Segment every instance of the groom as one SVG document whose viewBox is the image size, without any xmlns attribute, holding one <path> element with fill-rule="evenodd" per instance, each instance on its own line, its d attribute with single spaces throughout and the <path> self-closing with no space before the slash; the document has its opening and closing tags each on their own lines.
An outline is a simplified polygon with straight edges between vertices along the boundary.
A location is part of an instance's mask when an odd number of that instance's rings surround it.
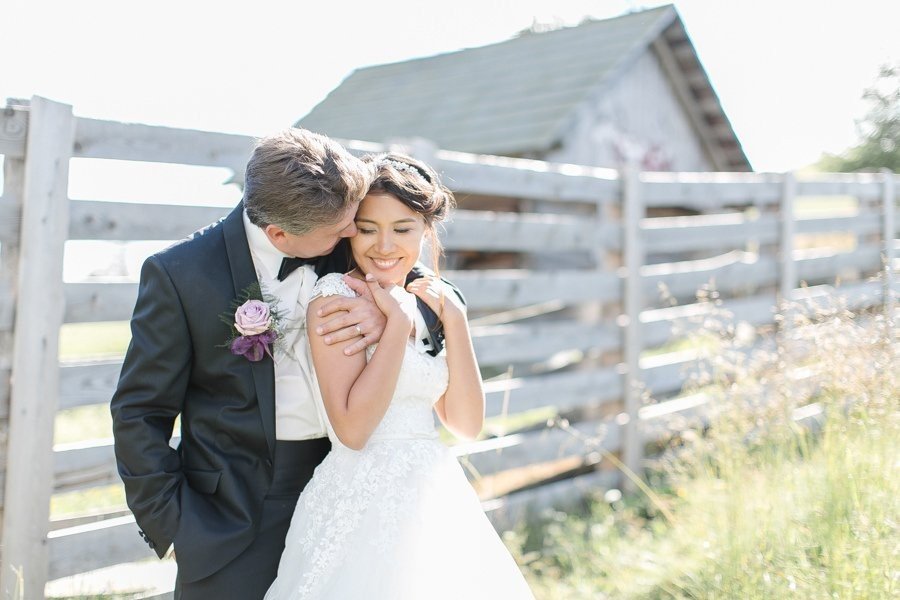
<svg viewBox="0 0 900 600">
<path fill-rule="evenodd" d="M 354 214 L 371 181 L 368 168 L 331 139 L 296 128 L 259 140 L 247 165 L 243 200 L 227 217 L 146 260 L 142 269 L 138 297 L 131 324 L 132 338 L 111 407 L 118 469 L 125 486 L 127 500 L 145 541 L 162 558 L 172 544 L 178 565 L 175 599 L 261 599 L 274 577 L 298 495 L 330 448 L 324 425 L 313 404 L 308 365 L 295 354 L 257 340 L 261 355 L 229 343 L 236 333 L 229 323 L 237 307 L 258 284 L 287 330 L 283 343 L 303 344 L 305 308 L 317 276 L 347 269 L 346 245 L 338 242 L 355 234 Z M 326 341 L 348 344 L 347 353 L 358 352 L 379 339 L 386 321 L 369 297 L 334 300 L 329 308 L 341 312 L 326 325 Z M 175 421 L 180 416 L 181 440 L 176 450 L 169 446 Z M 247 335 L 259 332 L 244 321 Z"/>
</svg>

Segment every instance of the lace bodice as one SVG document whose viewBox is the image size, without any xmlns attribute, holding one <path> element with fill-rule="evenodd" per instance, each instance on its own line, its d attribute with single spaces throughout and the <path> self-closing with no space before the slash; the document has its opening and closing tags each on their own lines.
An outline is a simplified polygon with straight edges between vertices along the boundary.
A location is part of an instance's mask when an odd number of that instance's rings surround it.
<svg viewBox="0 0 900 600">
<path fill-rule="evenodd" d="M 408 439 L 436 437 L 432 407 L 446 389 L 449 375 L 444 355 L 433 357 L 419 350 L 414 340 L 410 338 L 404 357 L 394 395 L 385 416 L 370 438 L 370 442 L 392 439 Z M 327 274 L 319 280 L 314 288 L 312 298 L 336 295 L 355 297 L 355 293 L 343 280 L 340 273 Z M 397 293 L 401 302 L 411 302 L 414 307 L 415 298 L 407 292 L 398 289 Z M 377 350 L 377 343 L 367 349 L 367 359 L 371 358 Z M 333 443 L 339 443 L 330 427 L 329 432 Z"/>
</svg>

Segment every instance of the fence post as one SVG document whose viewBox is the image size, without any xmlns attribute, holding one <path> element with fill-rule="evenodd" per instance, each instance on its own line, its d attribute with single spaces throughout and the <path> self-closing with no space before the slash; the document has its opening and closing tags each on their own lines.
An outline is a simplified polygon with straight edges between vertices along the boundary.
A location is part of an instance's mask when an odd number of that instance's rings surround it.
<svg viewBox="0 0 900 600">
<path fill-rule="evenodd" d="M 630 165 L 620 171 L 622 187 L 623 215 L 623 241 L 624 269 L 626 273 L 624 289 L 625 328 L 624 335 L 624 360 L 626 369 L 623 390 L 626 417 L 623 435 L 623 463 L 636 474 L 640 476 L 643 457 L 643 447 L 639 419 L 642 389 L 642 380 L 640 368 L 640 354 L 642 350 L 642 340 L 640 315 L 644 302 L 641 269 L 645 261 L 645 251 L 642 238 L 641 221 L 646 215 L 640 188 L 640 172 L 636 166 Z M 626 488 L 633 489 L 633 484 L 626 478 Z"/>
<path fill-rule="evenodd" d="M 10 383 L 10 373 L 12 361 L 13 329 L 16 275 L 18 268 L 19 242 L 19 225 L 21 217 L 21 202 L 23 191 L 25 137 L 27 129 L 27 111 L 10 102 L 0 116 L 0 144 L 4 144 L 4 190 L 0 202 L 0 535 L 2 535 L 3 502 L 2 497 L 6 468 Z M 0 566 L 2 566 L 2 547 L 0 547 Z"/>
<path fill-rule="evenodd" d="M 779 300 L 782 305 L 790 301 L 793 296 L 793 291 L 797 285 L 797 268 L 794 258 L 795 236 L 795 223 L 794 204 L 796 193 L 796 179 L 793 172 L 788 172 L 783 175 L 780 213 L 779 260 L 780 265 L 779 286 Z"/>
<path fill-rule="evenodd" d="M 68 203 L 67 194 L 69 161 L 73 147 L 75 123 L 70 106 L 34 96 L 31 102 L 25 157 L 15 318 L 13 332 L 12 380 L 2 536 L 2 572 L 0 576 L 0 592 L 4 599 L 13 598 L 17 587 L 17 570 L 24 581 L 24 598 L 42 598 L 48 572 L 47 536 L 49 519 L 49 504 L 53 483 L 53 429 L 58 403 L 59 381 L 58 338 L 64 310 L 62 275 L 64 245 L 68 232 Z"/>
<path fill-rule="evenodd" d="M 881 169 L 884 177 L 882 200 L 882 236 L 884 247 L 884 281 L 883 286 L 885 318 L 889 327 L 888 331 L 892 331 L 892 325 L 894 317 L 895 297 L 893 283 L 894 278 L 895 246 L 896 227 L 895 223 L 895 189 L 894 174 L 888 169 Z"/>
</svg>

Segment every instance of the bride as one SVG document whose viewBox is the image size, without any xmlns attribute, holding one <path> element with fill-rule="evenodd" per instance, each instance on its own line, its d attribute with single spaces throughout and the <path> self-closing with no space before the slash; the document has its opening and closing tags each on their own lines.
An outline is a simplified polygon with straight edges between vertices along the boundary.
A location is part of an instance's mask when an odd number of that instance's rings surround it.
<svg viewBox="0 0 900 600">
<path fill-rule="evenodd" d="M 346 357 L 338 346 L 326 346 L 319 336 L 310 336 L 310 350 L 333 448 L 302 493 L 296 507 L 275 580 L 265 596 L 266 600 L 299 600 L 526 599 L 533 598 L 520 571 L 485 516 L 475 494 L 452 453 L 437 439 L 432 410 L 448 430 L 465 439 L 476 437 L 483 425 L 484 397 L 462 300 L 440 277 L 425 277 L 404 285 L 427 237 L 438 255 L 434 225 L 445 217 L 453 198 L 432 169 L 406 155 L 392 154 L 369 158 L 377 177 L 355 215 L 358 234 L 349 240 L 355 267 L 348 275 L 332 274 L 319 279 L 309 305 L 307 326 L 314 329 L 322 321 L 315 313 L 330 295 L 355 296 L 342 277 L 363 279 L 388 322 L 379 343 L 364 353 Z M 416 305 L 420 302 L 431 308 L 443 324 L 446 347 L 441 350 L 442 340 L 430 332 Z"/>
</svg>

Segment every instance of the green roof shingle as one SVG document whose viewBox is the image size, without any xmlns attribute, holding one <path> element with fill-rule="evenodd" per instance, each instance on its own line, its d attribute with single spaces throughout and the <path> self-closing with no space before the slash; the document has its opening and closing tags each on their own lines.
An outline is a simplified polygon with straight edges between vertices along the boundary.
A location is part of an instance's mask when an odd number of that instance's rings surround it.
<svg viewBox="0 0 900 600">
<path fill-rule="evenodd" d="M 670 5 L 544 33 L 528 33 L 500 43 L 430 57 L 358 69 L 296 124 L 338 138 L 383 142 L 392 138 L 421 137 L 434 141 L 438 147 L 476 153 L 513 154 L 546 150 L 557 142 L 568 116 L 599 86 L 616 75 L 632 59 L 637 57 L 678 16 Z"/>
</svg>

